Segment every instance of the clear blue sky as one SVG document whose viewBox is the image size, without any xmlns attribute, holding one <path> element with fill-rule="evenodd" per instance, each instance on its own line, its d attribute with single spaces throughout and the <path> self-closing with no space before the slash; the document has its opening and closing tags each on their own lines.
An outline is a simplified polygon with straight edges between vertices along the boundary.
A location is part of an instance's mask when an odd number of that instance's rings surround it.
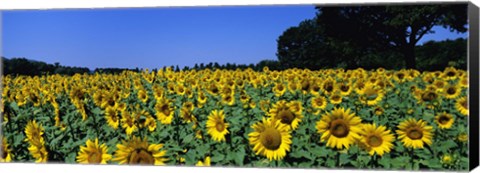
<svg viewBox="0 0 480 173">
<path fill-rule="evenodd" d="M 141 68 L 158 68 L 171 65 L 192 66 L 196 63 L 218 62 L 220 64 L 230 63 L 245 64 L 256 63 L 264 59 L 276 59 L 276 39 L 289 27 L 298 25 L 302 20 L 314 18 L 316 11 L 313 6 L 300 6 L 265 6 L 231 7 L 205 7 L 118 9 L 51 10 L 9 11 L 2 11 L 2 39 L 3 56 L 8 58 L 19 57 L 42 61 L 49 63 L 59 62 L 63 65 L 87 67 L 93 70 L 98 67 Z M 431 40 L 444 40 L 467 36 L 467 34 L 452 33 L 440 27 L 435 27 L 436 34 L 426 35 L 419 43 Z"/>
</svg>

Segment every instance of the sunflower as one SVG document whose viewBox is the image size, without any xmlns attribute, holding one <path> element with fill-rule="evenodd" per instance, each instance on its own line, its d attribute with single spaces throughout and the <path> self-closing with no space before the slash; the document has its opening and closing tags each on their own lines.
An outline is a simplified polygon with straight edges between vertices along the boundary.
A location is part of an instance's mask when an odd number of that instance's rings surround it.
<svg viewBox="0 0 480 173">
<path fill-rule="evenodd" d="M 126 110 L 127 106 L 127 104 L 123 102 L 116 104 L 114 108 L 119 112 Z"/>
<path fill-rule="evenodd" d="M 183 103 L 182 107 L 187 109 L 191 111 L 195 110 L 194 109 L 194 104 L 190 101 L 186 101 L 188 102 Z"/>
<path fill-rule="evenodd" d="M 445 165 L 452 165 L 454 161 L 452 156 L 449 154 L 444 154 L 441 158 L 441 163 Z"/>
<path fill-rule="evenodd" d="M 447 67 L 446 69 L 445 67 L 444 73 L 443 71 L 442 77 L 448 80 L 455 80 L 457 78 L 457 74 L 458 74 L 456 69 L 452 67 Z"/>
<path fill-rule="evenodd" d="M 343 96 L 347 96 L 351 93 L 352 89 L 351 85 L 353 84 L 350 82 L 340 82 L 340 83 L 335 86 L 337 86 L 337 90 L 341 92 L 339 93 Z"/>
<path fill-rule="evenodd" d="M 288 84 L 288 91 L 293 94 L 300 88 L 298 83 L 294 81 L 289 81 Z"/>
<path fill-rule="evenodd" d="M 277 98 L 278 97 L 279 97 L 283 95 L 286 91 L 287 90 L 285 85 L 283 83 L 279 82 L 278 82 L 274 84 L 276 85 L 272 88 L 272 90 Z"/>
<path fill-rule="evenodd" d="M 133 138 L 128 141 L 122 141 L 122 143 L 116 145 L 117 149 L 115 152 L 114 157 L 111 161 L 117 162 L 120 164 L 139 164 L 160 165 L 165 165 L 165 163 L 169 159 L 165 158 L 166 152 L 165 150 L 161 150 L 164 144 L 148 144 L 146 137 L 142 140 L 134 136 Z"/>
<path fill-rule="evenodd" d="M 281 100 L 275 104 L 274 105 L 270 110 L 268 114 L 271 117 L 277 120 L 280 120 L 280 122 L 287 125 L 292 129 L 297 129 L 299 124 L 302 120 L 303 116 L 301 110 L 301 104 L 298 104 L 298 102 L 292 102 L 288 103 L 284 100 Z"/>
<path fill-rule="evenodd" d="M 198 92 L 197 101 L 197 106 L 198 108 L 202 108 L 205 103 L 206 103 L 207 97 L 204 92 L 200 91 Z"/>
<path fill-rule="evenodd" d="M 315 97 L 311 99 L 311 104 L 313 108 L 318 109 L 325 109 L 327 104 L 326 99 L 324 97 L 320 96 L 316 97 Z"/>
<path fill-rule="evenodd" d="M 443 80 L 439 79 L 438 79 L 434 81 L 432 85 L 433 86 L 435 86 L 435 89 L 431 89 L 434 91 L 443 92 L 443 91 L 447 84 L 447 82 Z"/>
<path fill-rule="evenodd" d="M 465 75 L 465 77 L 461 77 L 460 81 L 458 83 L 461 88 L 467 88 L 468 86 L 468 79 Z"/>
<path fill-rule="evenodd" d="M 0 162 L 11 162 L 11 159 L 13 156 L 11 152 L 11 150 L 8 143 L 7 142 L 6 138 L 4 136 L 2 139 L 2 150 L 0 150 L 2 153 L 2 155 L 0 155 Z"/>
<path fill-rule="evenodd" d="M 187 108 L 186 109 L 185 107 L 181 109 L 180 112 L 182 119 L 183 122 L 185 123 L 196 122 L 197 120 L 195 116 L 191 110 Z"/>
<path fill-rule="evenodd" d="M 300 82 L 300 86 L 299 88 L 302 92 L 304 94 L 308 93 L 311 87 L 310 88 L 311 83 L 308 79 L 304 79 Z"/>
<path fill-rule="evenodd" d="M 376 109 L 373 110 L 373 113 L 375 113 L 375 115 L 382 115 L 385 111 L 382 107 L 378 106 L 374 108 Z"/>
<path fill-rule="evenodd" d="M 48 153 L 45 147 L 45 142 L 42 137 L 39 141 L 33 142 L 31 143 L 29 148 L 28 149 L 30 153 L 33 157 L 34 158 L 36 163 L 43 163 L 47 162 L 48 158 Z"/>
<path fill-rule="evenodd" d="M 286 152 L 290 151 L 290 146 L 292 142 L 289 127 L 277 120 L 271 118 L 269 119 L 263 118 L 261 122 L 258 122 L 252 125 L 251 127 L 254 131 L 248 134 L 249 138 L 249 144 L 253 146 L 253 150 L 256 155 L 260 155 L 265 156 L 270 160 L 281 160 L 286 156 Z"/>
<path fill-rule="evenodd" d="M 328 114 L 325 115 L 317 122 L 316 127 L 318 133 L 323 133 L 321 137 L 321 142 L 327 140 L 327 146 L 333 148 L 342 149 L 343 146 L 347 149 L 353 144 L 354 144 L 356 140 L 360 138 L 359 134 L 362 131 L 361 126 L 361 119 L 353 113 L 350 113 L 349 109 L 345 110 L 344 108 L 336 108 Z"/>
<path fill-rule="evenodd" d="M 150 115 L 148 116 L 147 117 L 144 123 L 144 127 L 147 127 L 150 132 L 156 131 L 155 130 L 157 126 L 157 120 L 151 116 Z"/>
<path fill-rule="evenodd" d="M 362 91 L 363 94 L 361 98 L 360 99 L 362 103 L 369 105 L 369 106 L 378 104 L 383 98 L 384 96 L 384 94 L 381 89 L 380 89 L 373 84 L 368 83 L 368 84 L 365 85 Z"/>
<path fill-rule="evenodd" d="M 211 83 L 208 87 L 207 92 L 212 95 L 216 96 L 220 91 L 220 90 L 216 84 L 215 83 Z"/>
<path fill-rule="evenodd" d="M 468 116 L 469 112 L 468 105 L 467 97 L 464 96 L 464 97 L 459 98 L 456 102 L 455 107 L 457 110 L 457 111 L 466 116 Z"/>
<path fill-rule="evenodd" d="M 393 147 L 392 143 L 395 139 L 394 135 L 390 133 L 390 129 L 389 131 L 385 126 L 381 126 L 381 125 L 377 127 L 375 124 L 364 124 L 363 126 L 362 137 L 361 141 L 366 148 L 370 155 L 374 155 L 374 153 L 375 153 L 380 156 L 381 156 L 385 153 L 389 153 Z"/>
<path fill-rule="evenodd" d="M 421 92 L 420 95 L 420 101 L 421 103 L 428 102 L 432 102 L 436 100 L 439 96 L 436 91 L 435 91 L 432 89 L 426 89 L 426 90 Z"/>
<path fill-rule="evenodd" d="M 222 103 L 225 105 L 231 106 L 235 104 L 235 99 L 234 94 L 222 94 Z"/>
<path fill-rule="evenodd" d="M 33 120 L 28 122 L 26 127 L 25 129 L 25 133 L 27 137 L 25 140 L 25 141 L 34 142 L 39 142 L 40 139 L 43 139 L 42 134 L 43 136 L 44 130 L 44 129 L 41 124 L 39 124 L 35 121 L 37 120 Z"/>
<path fill-rule="evenodd" d="M 164 90 L 161 86 L 157 85 L 155 85 L 152 87 L 155 100 L 158 100 L 164 96 Z"/>
<path fill-rule="evenodd" d="M 86 146 L 80 146 L 80 150 L 78 153 L 76 158 L 78 163 L 87 164 L 106 164 L 112 157 L 111 155 L 107 153 L 107 148 L 106 144 L 103 144 L 99 145 L 98 138 L 97 138 L 93 141 L 89 139 L 86 142 Z"/>
<path fill-rule="evenodd" d="M 467 143 L 468 141 L 468 134 L 464 132 L 463 132 L 459 134 L 457 138 L 460 142 Z"/>
<path fill-rule="evenodd" d="M 203 162 L 202 161 L 198 161 L 196 165 L 197 166 L 211 166 L 210 163 L 210 156 L 209 156 L 205 157 L 205 158 Z"/>
<path fill-rule="evenodd" d="M 312 82 L 310 86 L 310 92 L 313 96 L 317 96 L 319 95 L 321 91 L 321 86 L 320 88 L 319 82 L 315 81 L 317 80 L 312 80 Z"/>
<path fill-rule="evenodd" d="M 270 108 L 270 100 L 262 100 L 259 102 L 259 106 L 262 111 L 267 112 Z"/>
<path fill-rule="evenodd" d="M 454 117 L 452 115 L 445 112 L 443 112 L 435 117 L 435 121 L 441 129 L 450 129 L 454 122 Z"/>
<path fill-rule="evenodd" d="M 394 76 L 393 74 L 393 79 L 399 83 L 402 83 L 406 81 L 407 79 L 407 75 L 405 71 L 404 70 L 400 70 L 400 71 L 395 72 Z"/>
<path fill-rule="evenodd" d="M 133 132 L 137 130 L 137 125 L 135 124 L 135 120 L 130 113 L 126 110 L 122 112 L 122 120 L 121 118 L 122 128 L 126 129 L 125 130 L 127 135 L 131 135 Z"/>
<path fill-rule="evenodd" d="M 409 147 L 414 149 L 419 148 L 424 148 L 424 144 L 431 145 L 433 136 L 432 132 L 433 130 L 432 126 L 427 126 L 426 122 L 422 120 L 418 120 L 418 121 L 413 118 L 410 118 L 402 122 L 397 126 L 399 130 L 395 130 L 398 135 L 398 139 L 399 139 L 403 142 L 404 146 Z"/>
<path fill-rule="evenodd" d="M 148 96 L 145 90 L 144 89 L 140 89 L 137 94 L 138 99 L 142 101 L 144 103 L 146 103 L 148 100 Z"/>
<path fill-rule="evenodd" d="M 207 133 L 211 136 L 213 140 L 220 142 L 225 141 L 225 135 L 229 133 L 228 129 L 229 125 L 229 123 L 226 123 L 224 119 L 225 118 L 223 110 L 218 111 L 214 109 L 208 118 L 208 120 L 206 123 Z"/>
<path fill-rule="evenodd" d="M 330 77 L 328 77 L 328 78 L 324 80 L 321 86 L 322 86 L 322 89 L 324 93 L 328 95 L 329 94 L 333 92 L 336 86 L 336 84 L 334 80 Z"/>
<path fill-rule="evenodd" d="M 111 107 L 107 107 L 107 109 L 105 111 L 105 118 L 109 126 L 110 126 L 115 129 L 117 129 L 119 125 L 119 119 L 117 114 L 117 110 L 116 112 L 115 108 Z"/>
<path fill-rule="evenodd" d="M 156 116 L 159 121 L 163 124 L 171 124 L 173 120 L 174 116 L 174 109 L 171 104 L 171 103 L 168 99 L 164 98 L 163 98 L 159 100 L 158 99 L 155 105 Z"/>
<path fill-rule="evenodd" d="M 331 104 L 336 105 L 342 103 L 342 95 L 338 92 L 336 92 L 332 94 L 329 98 L 330 99 L 330 103 L 333 103 Z"/>
</svg>

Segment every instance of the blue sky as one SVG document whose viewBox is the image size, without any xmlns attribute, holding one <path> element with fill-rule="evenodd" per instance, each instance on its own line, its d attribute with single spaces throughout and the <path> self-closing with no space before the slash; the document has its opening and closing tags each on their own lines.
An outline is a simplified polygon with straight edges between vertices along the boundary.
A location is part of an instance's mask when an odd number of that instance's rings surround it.
<svg viewBox="0 0 480 173">
<path fill-rule="evenodd" d="M 59 62 L 63 65 L 87 67 L 91 69 L 111 67 L 126 68 L 158 68 L 171 65 L 192 66 L 196 63 L 207 63 L 212 62 L 245 64 L 256 63 L 264 59 L 276 59 L 276 40 L 287 28 L 298 25 L 302 20 L 314 18 L 316 11 L 313 6 L 289 6 L 209 7 L 157 8 L 117 9 L 57 10 L 2 11 L 2 42 L 3 56 L 8 58 L 17 57 L 24 57 L 49 63 Z M 444 40 L 467 36 L 467 34 L 452 33 L 440 27 L 435 27 L 436 34 L 426 35 L 419 43 L 431 40 Z"/>
</svg>

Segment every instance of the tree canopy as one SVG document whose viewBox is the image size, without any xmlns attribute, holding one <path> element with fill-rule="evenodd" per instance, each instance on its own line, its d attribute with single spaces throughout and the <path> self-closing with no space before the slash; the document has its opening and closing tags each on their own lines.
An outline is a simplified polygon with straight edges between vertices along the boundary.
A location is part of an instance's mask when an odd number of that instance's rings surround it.
<svg viewBox="0 0 480 173">
<path fill-rule="evenodd" d="M 314 19 L 303 21 L 297 26 L 289 28 L 279 37 L 277 55 L 280 62 L 286 66 L 307 67 L 313 66 L 317 68 L 329 68 L 335 65 L 347 68 L 354 68 L 359 67 L 374 68 L 378 66 L 389 68 L 396 67 L 417 68 L 416 47 L 418 41 L 422 39 L 424 35 L 432 33 L 433 26 L 442 26 L 456 32 L 467 32 L 467 4 L 458 4 L 418 5 L 359 6 L 331 7 L 315 7 L 319 11 Z"/>
</svg>

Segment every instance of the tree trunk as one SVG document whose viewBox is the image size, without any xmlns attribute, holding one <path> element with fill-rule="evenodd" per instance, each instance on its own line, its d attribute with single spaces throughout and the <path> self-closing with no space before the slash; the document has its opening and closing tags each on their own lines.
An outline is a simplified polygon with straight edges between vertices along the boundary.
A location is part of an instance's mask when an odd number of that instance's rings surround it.
<svg viewBox="0 0 480 173">
<path fill-rule="evenodd" d="M 404 59 L 406 64 L 406 68 L 409 69 L 416 69 L 416 65 L 415 52 L 415 45 L 410 45 L 410 44 L 406 46 L 403 53 L 404 55 Z"/>
</svg>

